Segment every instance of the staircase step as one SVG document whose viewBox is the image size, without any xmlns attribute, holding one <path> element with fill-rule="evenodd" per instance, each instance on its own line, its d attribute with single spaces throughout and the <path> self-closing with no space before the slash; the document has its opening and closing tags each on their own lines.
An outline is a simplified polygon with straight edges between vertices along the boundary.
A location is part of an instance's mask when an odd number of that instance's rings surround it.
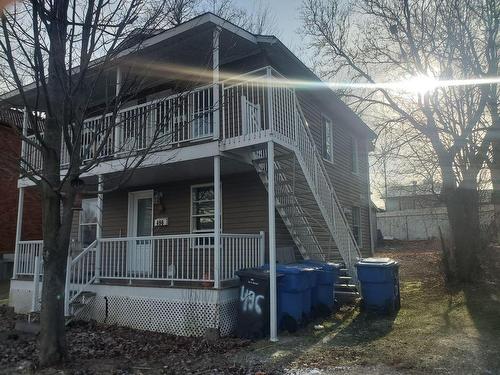
<svg viewBox="0 0 500 375">
<path fill-rule="evenodd" d="M 351 276 L 339 276 L 338 279 L 342 282 L 338 284 L 349 284 L 349 281 L 353 280 Z"/>
<path fill-rule="evenodd" d="M 336 289 L 335 293 L 335 297 L 341 304 L 346 303 L 351 303 L 360 298 L 360 294 L 358 292 L 346 291 L 337 291 Z"/>
<path fill-rule="evenodd" d="M 80 296 L 82 296 L 86 298 L 95 297 L 97 293 L 89 291 L 85 291 L 81 293 Z"/>
<path fill-rule="evenodd" d="M 70 306 L 75 310 L 83 307 L 87 305 L 86 304 L 81 302 L 75 301 L 74 301 L 70 303 Z"/>
<path fill-rule="evenodd" d="M 353 290 L 357 289 L 357 285 L 353 284 L 340 284 L 336 283 L 335 286 L 335 290 L 339 289 L 340 290 Z"/>
</svg>

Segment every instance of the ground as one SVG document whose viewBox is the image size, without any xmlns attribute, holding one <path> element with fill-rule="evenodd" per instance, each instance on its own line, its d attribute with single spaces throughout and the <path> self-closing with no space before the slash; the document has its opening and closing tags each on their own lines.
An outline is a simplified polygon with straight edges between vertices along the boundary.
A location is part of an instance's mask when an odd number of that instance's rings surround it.
<svg viewBox="0 0 500 375">
<path fill-rule="evenodd" d="M 63 368 L 43 370 L 42 374 L 109 374 L 158 374 L 181 373 L 208 374 L 254 374 L 261 371 L 267 374 L 280 373 L 297 374 L 393 374 L 397 373 L 474 374 L 500 374 L 500 290 L 500 248 L 492 247 L 482 255 L 485 265 L 476 284 L 464 288 L 446 287 L 440 272 L 440 254 L 433 242 L 412 242 L 388 245 L 376 255 L 393 257 L 401 264 L 401 282 L 402 308 L 395 317 L 383 317 L 361 312 L 358 306 L 344 306 L 335 314 L 324 320 L 315 321 L 295 334 L 281 334 L 279 343 L 271 343 L 265 340 L 252 343 L 236 339 L 223 339 L 213 342 L 202 339 L 182 338 L 121 328 L 82 323 L 69 328 L 68 336 L 71 362 Z M 0 308 L 0 373 L 31 373 L 36 363 L 35 337 L 13 332 L 14 319 L 20 319 L 5 308 Z"/>
</svg>

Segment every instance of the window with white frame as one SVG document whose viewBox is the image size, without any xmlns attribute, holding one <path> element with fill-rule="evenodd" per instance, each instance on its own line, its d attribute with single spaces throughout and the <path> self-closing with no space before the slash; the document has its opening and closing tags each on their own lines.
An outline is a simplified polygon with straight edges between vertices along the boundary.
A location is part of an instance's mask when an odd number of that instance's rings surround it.
<svg viewBox="0 0 500 375">
<path fill-rule="evenodd" d="M 97 198 L 92 198 L 88 199 L 82 199 L 82 209 L 80 213 L 79 228 L 79 237 L 83 248 L 86 248 L 96 240 L 97 227 L 98 223 L 98 209 Z"/>
<path fill-rule="evenodd" d="M 191 230 L 193 233 L 206 232 L 214 232 L 215 216 L 215 211 L 214 184 L 206 184 L 204 185 L 198 185 L 192 186 L 191 195 Z"/>
<path fill-rule="evenodd" d="M 360 222 L 361 224 L 360 208 L 355 206 L 354 206 L 351 211 L 352 215 L 352 232 L 355 240 L 358 246 L 361 247 L 361 229 Z"/>
<path fill-rule="evenodd" d="M 358 148 L 358 144 L 357 140 L 353 137 L 351 137 L 351 169 L 353 173 L 357 174 L 359 170 L 359 165 Z"/>
<path fill-rule="evenodd" d="M 324 116 L 322 118 L 322 142 L 323 140 L 322 150 L 323 158 L 328 161 L 333 162 L 333 125 L 331 120 Z"/>
</svg>

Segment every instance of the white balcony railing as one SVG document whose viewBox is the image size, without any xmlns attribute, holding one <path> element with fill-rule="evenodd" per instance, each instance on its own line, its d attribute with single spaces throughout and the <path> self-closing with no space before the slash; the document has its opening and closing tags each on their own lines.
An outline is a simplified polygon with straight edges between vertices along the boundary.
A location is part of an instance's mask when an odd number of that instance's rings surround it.
<svg viewBox="0 0 500 375">
<path fill-rule="evenodd" d="M 220 269 L 215 270 L 214 234 L 209 234 L 190 234 L 144 237 L 104 238 L 97 240 L 75 257 L 68 259 L 67 285 L 69 285 L 68 294 L 72 300 L 95 280 L 146 280 L 175 282 L 198 282 L 212 287 L 217 276 L 221 282 L 236 279 L 236 271 L 241 269 L 261 266 L 264 262 L 264 234 L 221 234 Z M 21 241 L 15 267 L 19 276 L 31 276 L 35 274 L 36 259 L 41 255 L 42 241 Z"/>
<path fill-rule="evenodd" d="M 126 157 L 132 153 L 148 149 L 156 151 L 181 143 L 212 137 L 214 132 L 213 86 L 204 86 L 183 93 L 170 96 L 138 105 L 126 107 L 120 110 L 116 114 L 110 113 L 91 118 L 85 120 L 80 134 L 81 142 L 80 157 L 83 162 L 96 158 Z M 27 164 L 27 171 L 42 169 L 42 154 L 34 145 L 39 144 L 34 135 L 27 136 L 32 143 L 25 142 L 23 149 L 23 157 Z M 61 154 L 61 166 L 69 165 L 71 158 L 63 140 Z"/>
</svg>

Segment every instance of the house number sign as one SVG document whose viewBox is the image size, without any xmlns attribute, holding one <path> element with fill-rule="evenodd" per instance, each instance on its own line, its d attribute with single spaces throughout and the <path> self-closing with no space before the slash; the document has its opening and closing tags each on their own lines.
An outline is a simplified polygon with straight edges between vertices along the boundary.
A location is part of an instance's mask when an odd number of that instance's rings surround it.
<svg viewBox="0 0 500 375">
<path fill-rule="evenodd" d="M 168 226 L 168 217 L 165 217 L 161 218 L 156 218 L 154 221 L 154 225 L 155 227 L 164 226 Z"/>
</svg>

